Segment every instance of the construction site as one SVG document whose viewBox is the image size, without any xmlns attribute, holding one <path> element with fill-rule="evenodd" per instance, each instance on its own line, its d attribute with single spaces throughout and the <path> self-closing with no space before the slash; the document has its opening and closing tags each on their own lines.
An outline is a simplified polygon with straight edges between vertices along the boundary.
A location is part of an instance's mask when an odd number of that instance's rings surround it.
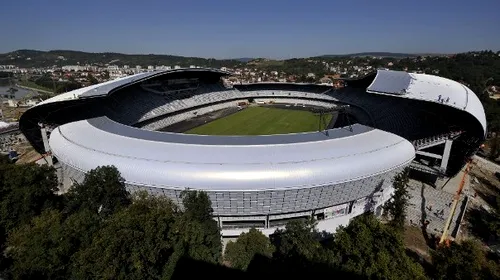
<svg viewBox="0 0 500 280">
<path fill-rule="evenodd" d="M 439 184 L 432 185 L 412 179 L 408 182 L 409 202 L 406 215 L 407 223 L 405 234 L 405 243 L 408 249 L 420 256 L 424 260 L 430 261 L 431 256 L 430 252 L 438 246 L 449 246 L 451 242 L 460 242 L 465 240 L 472 239 L 480 241 L 488 251 L 497 253 L 496 239 L 486 243 L 481 235 L 482 225 L 478 224 L 478 215 L 483 217 L 485 213 L 494 214 L 498 197 L 500 193 L 500 182 L 498 176 L 500 172 L 500 165 L 475 155 L 455 177 L 443 179 Z"/>
</svg>

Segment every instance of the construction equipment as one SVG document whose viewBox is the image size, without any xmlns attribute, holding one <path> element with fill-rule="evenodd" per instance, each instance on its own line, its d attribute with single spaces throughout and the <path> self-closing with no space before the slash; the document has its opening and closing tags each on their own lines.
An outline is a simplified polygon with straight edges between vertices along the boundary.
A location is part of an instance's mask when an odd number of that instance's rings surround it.
<svg viewBox="0 0 500 280">
<path fill-rule="evenodd" d="M 470 165 L 470 161 L 468 161 L 463 174 L 462 178 L 452 202 L 450 215 L 448 217 L 443 230 L 443 233 L 440 239 L 439 244 L 440 245 L 442 245 L 445 241 L 447 246 L 449 245 L 448 234 L 450 225 L 456 211 L 456 208 L 460 199 L 460 194 L 462 193 L 463 187 L 464 187 L 466 178 L 471 167 Z"/>
</svg>

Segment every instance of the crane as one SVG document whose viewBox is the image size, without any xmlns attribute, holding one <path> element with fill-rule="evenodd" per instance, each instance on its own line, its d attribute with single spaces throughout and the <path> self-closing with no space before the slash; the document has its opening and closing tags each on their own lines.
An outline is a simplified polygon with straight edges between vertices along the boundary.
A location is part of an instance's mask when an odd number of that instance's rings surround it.
<svg viewBox="0 0 500 280">
<path fill-rule="evenodd" d="M 449 241 L 447 237 L 448 237 L 449 228 L 451 224 L 451 222 L 456 211 L 457 206 L 460 199 L 460 194 L 462 193 L 463 187 L 464 187 L 466 178 L 471 167 L 470 165 L 470 161 L 468 161 L 461 179 L 460 183 L 456 192 L 453 198 L 453 201 L 451 206 L 451 210 L 444 227 L 442 236 L 441 237 L 439 243 L 440 245 L 444 243 L 445 241 L 447 245 Z"/>
</svg>

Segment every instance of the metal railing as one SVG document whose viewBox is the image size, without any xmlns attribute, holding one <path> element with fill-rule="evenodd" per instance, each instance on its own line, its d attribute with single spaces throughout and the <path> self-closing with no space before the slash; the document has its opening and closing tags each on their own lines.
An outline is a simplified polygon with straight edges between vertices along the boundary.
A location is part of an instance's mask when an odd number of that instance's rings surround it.
<svg viewBox="0 0 500 280">
<path fill-rule="evenodd" d="M 412 143 L 414 146 L 416 150 L 418 150 L 429 147 L 434 146 L 443 142 L 449 139 L 454 138 L 462 134 L 462 131 L 453 131 L 455 132 L 451 132 L 425 138 L 412 141 Z"/>
</svg>

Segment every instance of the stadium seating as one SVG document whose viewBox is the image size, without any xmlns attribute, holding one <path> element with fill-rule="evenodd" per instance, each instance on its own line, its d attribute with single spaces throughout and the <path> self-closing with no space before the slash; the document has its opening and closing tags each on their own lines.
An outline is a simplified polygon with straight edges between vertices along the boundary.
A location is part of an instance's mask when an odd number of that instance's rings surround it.
<svg viewBox="0 0 500 280">
<path fill-rule="evenodd" d="M 217 85 L 201 86 L 195 89 L 191 88 L 187 90 L 189 94 L 185 91 L 164 91 L 165 95 L 160 95 L 153 92 L 149 87 L 147 91 L 141 87 L 121 93 L 120 98 L 112 98 L 108 105 L 109 111 L 109 117 L 118 121 L 131 125 L 178 111 L 181 111 L 192 107 L 219 102 L 233 98 L 242 97 L 239 91 L 232 89 L 227 89 Z"/>
<path fill-rule="evenodd" d="M 360 108 L 371 116 L 373 124 L 363 123 L 361 118 L 359 121 L 366 125 L 372 125 L 377 128 L 395 133 L 410 140 L 414 140 L 424 138 L 430 136 L 449 132 L 450 128 L 447 125 L 446 116 L 433 117 L 425 107 L 426 105 L 421 102 L 368 93 L 363 90 L 342 89 L 340 90 L 333 90 L 325 93 L 340 102 L 352 105 Z"/>
<path fill-rule="evenodd" d="M 303 91 L 279 89 L 276 85 L 271 89 L 249 90 L 240 90 L 233 88 L 227 88 L 220 84 L 206 84 L 165 86 L 158 83 L 134 87 L 121 92 L 119 98 L 110 98 L 108 106 L 108 116 L 113 119 L 129 125 L 135 125 L 149 129 L 158 129 L 193 117 L 193 111 L 202 114 L 208 110 L 217 110 L 236 105 L 225 101 L 230 100 L 235 101 L 253 98 L 256 102 L 268 102 L 327 107 L 331 107 L 333 102 L 343 103 L 351 105 L 351 112 L 360 123 L 395 133 L 410 140 L 415 140 L 450 132 L 444 116 L 432 116 L 422 103 L 393 97 L 369 93 L 361 89 L 347 88 L 337 89 L 311 88 L 309 92 Z M 166 117 L 160 120 L 162 116 Z"/>
<path fill-rule="evenodd" d="M 313 100 L 302 99 L 286 98 L 258 98 L 254 100 L 254 101 L 258 103 L 261 102 L 267 103 L 272 101 L 273 103 L 280 104 L 290 104 L 293 106 L 300 106 L 305 105 L 309 106 L 326 107 L 331 107 L 335 105 L 333 103 L 317 101 Z"/>
<path fill-rule="evenodd" d="M 201 115 L 206 114 L 210 112 L 219 110 L 230 107 L 236 105 L 235 102 L 224 102 L 226 103 L 221 103 L 204 107 L 198 109 L 186 111 L 184 112 L 160 119 L 156 121 L 150 122 L 144 125 L 138 126 L 143 129 L 150 130 L 158 130 L 176 123 L 192 118 L 197 115 Z"/>
<path fill-rule="evenodd" d="M 272 96 L 281 97 L 301 97 L 311 99 L 323 99 L 330 100 L 334 101 L 335 99 L 328 95 L 323 93 L 316 93 L 306 92 L 287 90 L 256 90 L 254 91 L 244 91 L 245 96 L 257 98 L 258 97 L 268 97 Z"/>
</svg>

